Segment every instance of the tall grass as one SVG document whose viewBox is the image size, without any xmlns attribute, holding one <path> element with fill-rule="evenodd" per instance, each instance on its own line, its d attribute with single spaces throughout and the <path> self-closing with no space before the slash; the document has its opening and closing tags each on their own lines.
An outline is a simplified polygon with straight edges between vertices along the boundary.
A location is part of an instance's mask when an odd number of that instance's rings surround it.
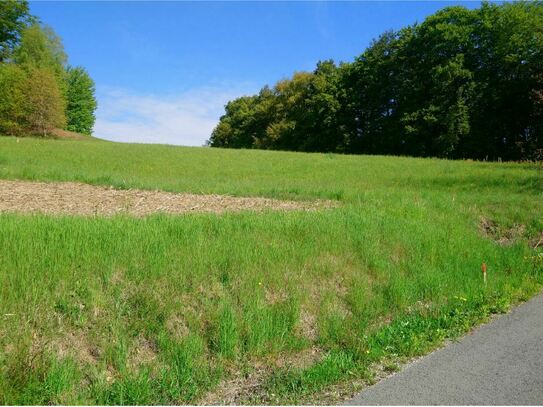
<svg viewBox="0 0 543 407">
<path fill-rule="evenodd" d="M 123 187 L 298 199 L 326 198 L 341 201 L 340 207 L 317 212 L 157 215 L 141 218 L 117 216 L 111 218 L 0 214 L 0 401 L 5 404 L 160 404 L 196 402 L 214 393 L 221 401 L 220 382 L 231 379 L 240 386 L 241 402 L 288 402 L 315 401 L 327 386 L 359 378 L 372 381 L 372 364 L 423 354 L 447 338 L 461 334 L 493 312 L 499 312 L 536 292 L 543 284 L 543 258 L 530 246 L 543 228 L 542 173 L 535 165 L 484 163 L 386 157 L 351 156 L 118 144 L 98 141 L 80 142 L 0 138 L 0 177 L 40 180 L 71 180 Z M 497 225 L 489 237 L 480 230 L 481 216 Z M 488 265 L 488 284 L 483 284 L 480 268 L 483 261 Z M 239 383 L 257 381 L 248 393 Z M 309 349 L 316 349 L 316 357 L 305 360 Z M 505 245 L 496 242 L 500 237 L 506 237 Z"/>
</svg>

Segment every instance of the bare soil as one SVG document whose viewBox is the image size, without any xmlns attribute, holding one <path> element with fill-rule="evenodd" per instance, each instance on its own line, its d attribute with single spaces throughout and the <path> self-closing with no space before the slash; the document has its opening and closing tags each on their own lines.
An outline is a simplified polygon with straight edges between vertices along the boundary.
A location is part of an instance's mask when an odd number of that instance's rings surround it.
<svg viewBox="0 0 543 407">
<path fill-rule="evenodd" d="M 86 136 L 80 133 L 70 131 L 62 129 L 52 129 L 51 134 L 56 138 L 62 139 L 83 140 L 87 140 L 92 138 L 90 136 Z"/>
<path fill-rule="evenodd" d="M 302 210 L 312 210 L 335 207 L 336 203 L 329 201 L 292 201 L 255 197 L 236 197 L 221 195 L 202 195 L 183 193 L 172 193 L 160 191 L 152 191 L 132 189 L 128 190 L 118 190 L 111 187 L 96 186 L 72 182 L 54 182 L 50 183 L 40 182 L 16 181 L 0 180 L 0 212 L 36 213 L 89 216 L 112 216 L 118 214 L 127 214 L 137 216 L 144 216 L 156 213 L 181 214 L 195 212 L 219 213 L 228 212 L 277 210 L 281 211 Z"/>
<path fill-rule="evenodd" d="M 525 225 L 521 224 L 517 224 L 510 228 L 506 228 L 502 227 L 492 220 L 484 217 L 480 217 L 479 227 L 483 235 L 494 240 L 497 244 L 504 246 L 508 246 L 513 244 L 517 240 L 525 235 L 526 229 Z"/>
</svg>

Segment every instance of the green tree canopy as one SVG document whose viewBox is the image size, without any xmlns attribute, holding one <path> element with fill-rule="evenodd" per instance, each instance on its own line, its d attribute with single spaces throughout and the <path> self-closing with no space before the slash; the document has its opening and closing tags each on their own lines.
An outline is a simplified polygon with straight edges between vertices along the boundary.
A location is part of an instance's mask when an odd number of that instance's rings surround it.
<svg viewBox="0 0 543 407">
<path fill-rule="evenodd" d="M 24 29 L 34 19 L 30 16 L 28 2 L 25 0 L 4 0 L 0 2 L 0 63 L 10 57 L 11 53 L 18 42 L 21 34 Z"/>
<path fill-rule="evenodd" d="M 32 21 L 30 17 L 26 20 L 20 17 L 17 33 L 9 38 L 10 58 L 0 64 L 0 134 L 38 134 L 47 136 L 53 128 L 62 128 L 86 134 L 91 134 L 95 119 L 96 100 L 94 96 L 94 83 L 86 71 L 80 67 L 67 67 L 67 59 L 61 40 L 52 29 L 35 22 L 24 24 L 20 21 Z M 27 12 L 28 8 L 27 3 L 10 1 L 10 7 Z M 13 10 L 4 3 L 0 3 L 0 11 Z"/>
<path fill-rule="evenodd" d="M 96 109 L 97 105 L 95 97 L 95 86 L 93 81 L 84 68 L 80 67 L 68 67 L 66 74 L 67 89 L 66 94 L 67 104 L 66 108 L 67 130 L 89 135 L 91 134 L 95 121 L 95 117 L 94 113 Z"/>
<path fill-rule="evenodd" d="M 38 68 L 51 70 L 59 80 L 63 80 L 67 58 L 60 37 L 49 27 L 34 23 L 23 30 L 21 37 L 20 43 L 14 52 L 14 62 L 27 69 Z"/>
<path fill-rule="evenodd" d="M 54 75 L 50 70 L 42 68 L 33 68 L 29 73 L 24 89 L 24 115 L 26 123 L 31 130 L 46 137 L 53 128 L 62 128 L 66 125 L 65 112 L 65 102 L 57 84 Z"/>
<path fill-rule="evenodd" d="M 26 82 L 28 78 L 26 71 L 14 64 L 0 64 L 0 134 L 17 135 L 23 132 L 25 124 L 25 114 L 24 107 Z"/>
<path fill-rule="evenodd" d="M 502 159 L 520 159 L 534 157 L 535 151 L 543 149 L 542 93 L 543 63 L 543 2 L 536 1 L 498 4 L 483 3 L 480 8 L 472 10 L 457 6 L 444 8 L 417 24 L 395 31 L 385 32 L 351 63 L 336 65 L 330 61 L 320 62 L 313 73 L 297 73 L 291 79 L 279 81 L 272 89 L 265 87 L 257 96 L 244 98 L 228 106 L 210 140 L 212 146 L 285 149 L 307 151 L 335 151 L 357 153 Z M 228 144 L 221 144 L 220 140 L 229 140 Z M 240 111 L 234 108 L 244 106 Z"/>
</svg>

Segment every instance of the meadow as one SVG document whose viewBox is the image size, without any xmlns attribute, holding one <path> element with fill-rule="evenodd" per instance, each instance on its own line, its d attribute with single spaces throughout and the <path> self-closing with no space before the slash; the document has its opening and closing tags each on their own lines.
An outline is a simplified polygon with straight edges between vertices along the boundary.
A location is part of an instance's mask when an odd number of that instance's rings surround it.
<svg viewBox="0 0 543 407">
<path fill-rule="evenodd" d="M 80 182 L 114 187 L 297 200 L 330 199 L 339 206 L 315 211 L 168 215 L 98 217 L 0 214 L 0 403 L 7 404 L 322 403 L 339 401 L 405 361 L 428 352 L 450 339 L 468 332 L 475 325 L 542 290 L 543 283 L 543 170 L 541 164 L 475 162 L 376 156 L 361 156 L 123 144 L 95 140 L 79 141 L 0 137 L 0 179 Z M 488 282 L 483 284 L 481 263 L 488 266 Z"/>
</svg>

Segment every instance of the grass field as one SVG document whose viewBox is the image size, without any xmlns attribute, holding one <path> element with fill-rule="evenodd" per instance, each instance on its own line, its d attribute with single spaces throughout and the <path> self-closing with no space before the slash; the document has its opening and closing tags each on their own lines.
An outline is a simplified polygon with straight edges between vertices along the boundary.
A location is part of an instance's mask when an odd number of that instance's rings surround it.
<svg viewBox="0 0 543 407">
<path fill-rule="evenodd" d="M 447 339 L 460 335 L 490 315 L 538 292 L 543 284 L 543 247 L 536 247 L 543 230 L 543 170 L 535 164 L 488 163 L 371 156 L 354 156 L 120 144 L 97 141 L 72 141 L 0 138 L 0 179 L 72 181 L 129 188 L 283 198 L 298 200 L 329 199 L 340 202 L 338 208 L 315 211 L 214 214 L 90 217 L 0 214 L 0 403 L 5 404 L 158 404 L 209 402 L 292 403 L 337 401 L 408 358 L 426 353 Z M 488 283 L 483 285 L 481 265 L 488 264 Z"/>
</svg>

